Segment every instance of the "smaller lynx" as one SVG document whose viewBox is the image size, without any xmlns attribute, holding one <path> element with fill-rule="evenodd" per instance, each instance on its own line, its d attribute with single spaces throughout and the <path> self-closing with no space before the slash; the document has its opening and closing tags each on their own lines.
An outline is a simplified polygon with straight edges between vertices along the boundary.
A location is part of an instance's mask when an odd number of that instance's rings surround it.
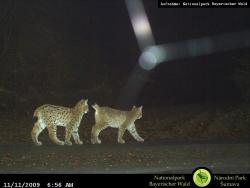
<svg viewBox="0 0 250 188">
<path fill-rule="evenodd" d="M 92 106 L 95 110 L 95 124 L 92 128 L 91 137 L 91 143 L 94 144 L 98 143 L 100 145 L 101 141 L 98 137 L 100 132 L 108 127 L 117 128 L 119 129 L 118 134 L 118 143 L 123 144 L 125 143 L 123 136 L 125 131 L 128 130 L 135 140 L 136 140 L 143 143 L 144 139 L 140 137 L 136 130 L 134 122 L 142 117 L 142 105 L 141 107 L 137 107 L 133 106 L 133 108 L 129 111 L 122 111 L 110 108 L 111 107 L 100 107 L 100 106 L 96 104 Z"/>
<path fill-rule="evenodd" d="M 31 134 L 32 139 L 35 144 L 39 146 L 42 145 L 42 142 L 38 141 L 38 137 L 41 132 L 47 127 L 50 139 L 56 144 L 59 145 L 72 145 L 72 142 L 70 140 L 72 135 L 76 144 L 82 144 L 82 142 L 79 137 L 78 129 L 82 118 L 84 114 L 88 113 L 88 106 L 87 101 L 89 100 L 80 100 L 75 106 L 71 108 L 60 106 L 59 106 L 48 104 L 43 105 L 37 108 L 34 113 L 34 117 L 37 117 L 38 119 L 33 128 Z M 66 130 L 65 131 L 65 142 L 61 141 L 57 138 L 56 132 L 57 130 L 57 126 L 64 126 Z"/>
</svg>

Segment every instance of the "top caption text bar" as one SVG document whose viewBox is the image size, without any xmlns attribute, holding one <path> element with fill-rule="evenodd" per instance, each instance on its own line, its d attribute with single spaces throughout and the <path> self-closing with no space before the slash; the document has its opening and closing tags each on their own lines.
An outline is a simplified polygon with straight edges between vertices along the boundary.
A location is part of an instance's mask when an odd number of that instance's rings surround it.
<svg viewBox="0 0 250 188">
<path fill-rule="evenodd" d="M 240 1 L 238 0 L 225 0 L 203 1 L 205 0 L 201 1 L 183 0 L 158 0 L 158 7 L 161 8 L 250 8 L 250 3 L 245 0 Z"/>
</svg>

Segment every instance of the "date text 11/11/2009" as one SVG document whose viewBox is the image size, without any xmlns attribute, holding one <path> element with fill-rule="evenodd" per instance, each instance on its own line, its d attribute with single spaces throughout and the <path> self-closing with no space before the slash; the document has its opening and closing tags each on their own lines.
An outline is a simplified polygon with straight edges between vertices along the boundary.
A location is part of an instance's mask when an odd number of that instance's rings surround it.
<svg viewBox="0 0 250 188">
<path fill-rule="evenodd" d="M 41 187 L 41 183 L 37 182 L 4 182 L 3 184 L 3 188 L 16 188 L 20 187 L 21 188 L 25 188 L 29 187 L 29 188 L 33 187 L 36 188 Z"/>
<path fill-rule="evenodd" d="M 4 182 L 3 185 L 4 188 L 19 188 L 17 187 L 22 188 L 34 188 L 45 187 L 42 184 L 44 183 L 27 182 Z M 58 188 L 65 187 L 72 188 L 74 187 L 74 183 L 69 183 L 53 182 L 49 182 L 44 184 L 46 184 L 46 187 L 51 188 Z"/>
</svg>

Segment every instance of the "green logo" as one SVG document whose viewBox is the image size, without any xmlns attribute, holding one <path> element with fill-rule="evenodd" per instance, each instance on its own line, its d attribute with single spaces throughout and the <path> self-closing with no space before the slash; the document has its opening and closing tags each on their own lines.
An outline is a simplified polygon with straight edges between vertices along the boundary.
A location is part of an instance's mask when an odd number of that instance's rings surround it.
<svg viewBox="0 0 250 188">
<path fill-rule="evenodd" d="M 211 179 L 211 175 L 209 171 L 203 168 L 200 168 L 196 170 L 193 175 L 193 180 L 196 185 L 200 187 L 204 187 L 208 185 L 210 183 Z"/>
</svg>

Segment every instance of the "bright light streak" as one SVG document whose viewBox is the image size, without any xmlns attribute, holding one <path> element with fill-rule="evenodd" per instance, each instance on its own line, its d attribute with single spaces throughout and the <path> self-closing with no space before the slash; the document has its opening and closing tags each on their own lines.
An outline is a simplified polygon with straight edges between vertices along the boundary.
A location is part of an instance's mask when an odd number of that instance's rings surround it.
<svg viewBox="0 0 250 188">
<path fill-rule="evenodd" d="M 125 0 L 128 11 L 135 35 L 139 46 L 142 53 L 139 58 L 139 66 L 137 64 L 128 79 L 127 83 L 121 91 L 121 93 L 117 101 L 118 105 L 119 104 L 133 105 L 136 100 L 140 92 L 147 80 L 150 74 L 150 70 L 154 69 L 158 65 L 161 63 L 184 58 L 191 58 L 199 56 L 212 54 L 216 52 L 222 51 L 226 51 L 248 47 L 250 47 L 250 31 L 246 31 L 216 36 L 209 36 L 197 39 L 190 39 L 190 40 L 173 43 L 169 43 L 160 45 L 156 45 L 149 22 L 143 4 L 141 0 Z"/>
<path fill-rule="evenodd" d="M 154 68 L 157 64 L 157 58 L 154 53 L 146 51 L 147 52 L 143 52 L 139 59 L 139 63 L 142 68 L 146 70 L 150 70 Z"/>
<path fill-rule="evenodd" d="M 150 25 L 142 2 L 141 0 L 126 0 L 126 3 L 131 22 L 136 36 L 137 41 L 142 52 L 139 59 L 139 66 L 145 70 L 151 70 L 156 67 L 160 63 L 178 59 L 194 57 L 211 54 L 222 51 L 226 51 L 248 47 L 250 46 L 250 31 L 245 31 L 215 36 L 208 36 L 206 37 L 173 43 L 170 43 L 162 45 L 156 45 L 154 39 Z"/>
<path fill-rule="evenodd" d="M 152 70 L 157 64 L 162 62 L 163 61 L 167 58 L 167 50 L 160 46 L 152 46 L 154 47 L 149 47 L 143 51 L 139 59 L 139 63 L 142 68 L 146 70 Z"/>
<path fill-rule="evenodd" d="M 137 41 L 142 52 L 143 51 L 145 47 L 146 49 L 146 47 L 155 45 L 154 39 L 147 15 L 146 16 L 145 10 L 143 4 L 141 0 L 126 0 L 126 3 L 128 11 L 133 28 L 135 34 L 137 39 Z"/>
<path fill-rule="evenodd" d="M 140 15 L 139 15 L 134 18 L 132 23 L 133 25 L 134 30 L 137 36 L 146 36 L 151 35 L 151 29 L 148 21 L 146 16 L 142 14 Z"/>
<path fill-rule="evenodd" d="M 149 75 L 149 71 L 144 71 L 153 69 L 156 65 L 158 61 L 158 55 L 154 51 L 149 51 L 141 54 L 141 56 L 139 59 L 139 64 L 136 64 L 134 69 L 129 76 L 127 83 L 121 91 L 121 93 L 117 100 L 117 105 L 127 106 L 134 105 L 137 98 L 143 86 L 147 80 Z M 132 25 L 139 47 L 142 53 L 147 47 L 155 46 L 154 38 L 152 32 L 143 4 L 142 0 L 125 0 L 128 11 Z"/>
<path fill-rule="evenodd" d="M 209 54 L 211 53 L 213 49 L 213 45 L 212 41 L 209 37 L 205 37 L 205 38 L 198 39 L 196 40 L 192 40 L 186 41 L 186 43 L 188 51 L 189 56 L 193 57 L 198 56 L 201 54 Z"/>
<path fill-rule="evenodd" d="M 239 32 L 226 34 L 215 36 L 211 36 L 196 39 L 192 39 L 185 41 L 161 45 L 157 45 L 146 48 L 142 53 L 140 57 L 141 61 L 140 60 L 140 64 L 145 70 L 150 70 L 160 63 L 180 59 L 212 54 L 219 52 L 234 50 L 250 47 L 250 31 L 241 31 Z"/>
</svg>

